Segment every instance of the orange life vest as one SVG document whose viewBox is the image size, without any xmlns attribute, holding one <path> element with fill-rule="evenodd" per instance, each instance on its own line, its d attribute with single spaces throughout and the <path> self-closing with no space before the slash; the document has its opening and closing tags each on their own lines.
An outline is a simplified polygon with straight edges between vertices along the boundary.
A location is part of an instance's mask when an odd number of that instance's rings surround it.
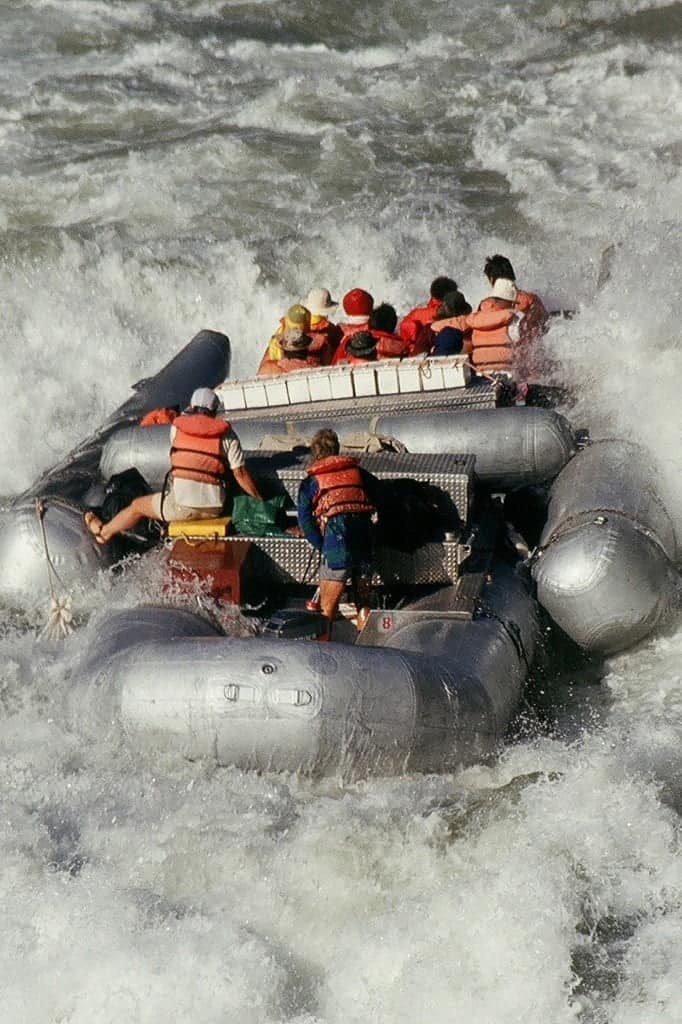
<svg viewBox="0 0 682 1024">
<path fill-rule="evenodd" d="M 223 482 L 226 465 L 222 444 L 224 435 L 230 430 L 230 425 L 227 421 L 203 414 L 183 414 L 176 418 L 173 425 L 176 431 L 171 450 L 171 476 L 179 478 L 214 484 Z"/>
<path fill-rule="evenodd" d="M 303 358 L 289 357 L 285 355 L 277 361 L 276 365 L 282 374 L 295 371 L 321 367 L 321 362 L 318 356 L 310 354 Z"/>
<path fill-rule="evenodd" d="M 372 329 L 368 332 L 377 340 L 376 352 L 379 359 L 401 358 L 406 353 L 406 344 L 398 335 L 388 332 L 376 329 Z"/>
<path fill-rule="evenodd" d="M 364 512 L 371 514 L 375 510 L 366 492 L 362 475 L 357 459 L 349 456 L 335 455 L 319 460 L 309 467 L 307 473 L 315 478 L 319 489 L 312 498 L 313 514 L 321 529 L 331 517 L 341 514 L 356 512 Z"/>
<path fill-rule="evenodd" d="M 505 300 L 489 297 L 481 303 L 478 310 L 465 318 L 468 326 L 472 328 L 471 343 L 471 361 L 474 367 L 483 371 L 498 370 L 510 371 L 513 357 L 512 341 L 507 330 L 517 315 L 512 303 Z"/>
<path fill-rule="evenodd" d="M 139 426 L 148 426 L 168 424 L 172 423 L 178 415 L 177 410 L 172 408 L 160 407 L 149 412 L 142 417 L 139 422 Z"/>
</svg>

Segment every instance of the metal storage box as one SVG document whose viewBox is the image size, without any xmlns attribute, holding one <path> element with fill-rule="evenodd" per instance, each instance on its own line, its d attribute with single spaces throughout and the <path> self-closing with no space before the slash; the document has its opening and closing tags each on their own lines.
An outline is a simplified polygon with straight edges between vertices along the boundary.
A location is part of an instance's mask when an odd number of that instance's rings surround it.
<svg viewBox="0 0 682 1024">
<path fill-rule="evenodd" d="M 367 396 L 376 395 L 377 391 L 376 382 L 376 374 L 374 365 L 369 364 L 365 365 L 357 365 L 353 367 L 353 372 L 354 390 L 356 396 Z"/>
<path fill-rule="evenodd" d="M 222 400 L 225 410 L 239 410 L 247 408 L 243 387 L 241 382 L 231 381 L 227 381 L 214 389 Z"/>
<path fill-rule="evenodd" d="M 244 394 L 247 408 L 261 408 L 267 406 L 267 398 L 265 385 L 262 380 L 256 380 L 244 381 L 243 386 Z"/>
<path fill-rule="evenodd" d="M 289 399 L 289 403 L 292 404 L 310 401 L 309 379 L 307 373 L 298 371 L 297 372 L 288 374 L 285 377 Z"/>
<path fill-rule="evenodd" d="M 396 394 L 400 391 L 399 384 L 399 370 L 397 362 L 390 360 L 379 361 L 376 366 L 376 370 L 377 384 L 379 393 L 383 395 L 390 394 Z"/>
</svg>

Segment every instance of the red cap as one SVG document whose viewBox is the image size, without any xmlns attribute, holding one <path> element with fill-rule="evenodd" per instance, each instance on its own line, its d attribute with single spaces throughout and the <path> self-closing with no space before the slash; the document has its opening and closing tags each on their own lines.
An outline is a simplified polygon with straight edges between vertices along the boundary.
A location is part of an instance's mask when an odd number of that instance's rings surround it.
<svg viewBox="0 0 682 1024">
<path fill-rule="evenodd" d="M 365 316 L 369 317 L 373 310 L 374 302 L 373 297 L 367 292 L 362 289 L 357 288 L 348 292 L 343 298 L 342 302 L 345 313 L 350 316 Z"/>
</svg>

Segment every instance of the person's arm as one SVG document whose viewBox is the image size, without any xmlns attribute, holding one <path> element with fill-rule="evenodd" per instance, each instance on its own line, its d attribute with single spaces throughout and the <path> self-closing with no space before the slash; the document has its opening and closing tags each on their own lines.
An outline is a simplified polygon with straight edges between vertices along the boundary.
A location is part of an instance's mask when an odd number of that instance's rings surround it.
<svg viewBox="0 0 682 1024">
<path fill-rule="evenodd" d="M 263 500 L 253 479 L 246 466 L 241 444 L 234 430 L 230 429 L 223 439 L 223 449 L 227 464 L 237 483 L 245 493 L 259 500 Z"/>
<path fill-rule="evenodd" d="M 257 499 L 262 501 L 263 499 L 245 464 L 232 470 L 235 479 L 238 484 L 245 493 Z"/>
<path fill-rule="evenodd" d="M 408 344 L 412 344 L 416 339 L 421 323 L 417 318 L 417 307 L 407 313 L 400 323 L 398 330 L 398 334 L 403 341 Z"/>
<path fill-rule="evenodd" d="M 323 546 L 323 537 L 313 513 L 313 506 L 312 501 L 314 481 L 307 477 L 300 484 L 297 500 L 297 510 L 298 522 L 305 538 L 312 546 L 321 551 Z"/>
<path fill-rule="evenodd" d="M 365 491 L 369 500 L 374 506 L 378 515 L 378 510 L 381 498 L 381 481 L 370 472 L 361 468 L 361 474 L 363 479 L 363 483 Z"/>
</svg>

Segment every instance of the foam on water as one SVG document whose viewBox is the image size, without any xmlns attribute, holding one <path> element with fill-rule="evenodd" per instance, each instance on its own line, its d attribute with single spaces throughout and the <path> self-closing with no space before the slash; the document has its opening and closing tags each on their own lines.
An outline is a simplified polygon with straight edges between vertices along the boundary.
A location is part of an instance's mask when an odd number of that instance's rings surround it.
<svg viewBox="0 0 682 1024">
<path fill-rule="evenodd" d="M 224 331 L 233 339 L 233 373 L 250 373 L 282 311 L 318 283 L 338 296 L 358 284 L 405 312 L 437 273 L 452 273 L 473 304 L 484 296 L 483 258 L 498 250 L 512 258 L 520 283 L 578 315 L 551 328 L 546 349 L 577 394 L 569 415 L 597 436 L 624 436 L 647 445 L 660 466 L 660 488 L 678 524 L 682 519 L 678 326 L 680 90 L 672 8 L 662 0 L 553 3 L 543 0 L 445 5 L 325 5 L 318 11 L 270 4 L 47 2 L 2 6 L 0 205 L 3 375 L 0 379 L 0 423 L 6 454 L 0 465 L 0 495 L 20 491 L 106 417 L 139 378 L 157 370 L 202 326 Z M 132 564 L 125 579 L 105 575 L 79 603 L 77 634 L 61 645 L 38 637 L 44 592 L 29 619 L 7 616 L 0 633 L 0 769 L 3 781 L 0 978 L 7 1024 L 236 1020 L 256 1024 L 365 1024 L 563 1022 L 626 1024 L 678 1021 L 682 891 L 679 846 L 682 710 L 679 631 L 674 630 L 608 663 L 602 684 L 570 665 L 546 683 L 549 723 L 520 731 L 497 761 L 450 776 L 345 783 L 252 775 L 130 751 L 117 732 L 88 721 L 75 733 L 64 707 L 72 670 L 106 609 L 147 600 L 159 589 L 154 560 Z M 615 245 L 609 279 L 598 284 L 601 251 Z"/>
</svg>

